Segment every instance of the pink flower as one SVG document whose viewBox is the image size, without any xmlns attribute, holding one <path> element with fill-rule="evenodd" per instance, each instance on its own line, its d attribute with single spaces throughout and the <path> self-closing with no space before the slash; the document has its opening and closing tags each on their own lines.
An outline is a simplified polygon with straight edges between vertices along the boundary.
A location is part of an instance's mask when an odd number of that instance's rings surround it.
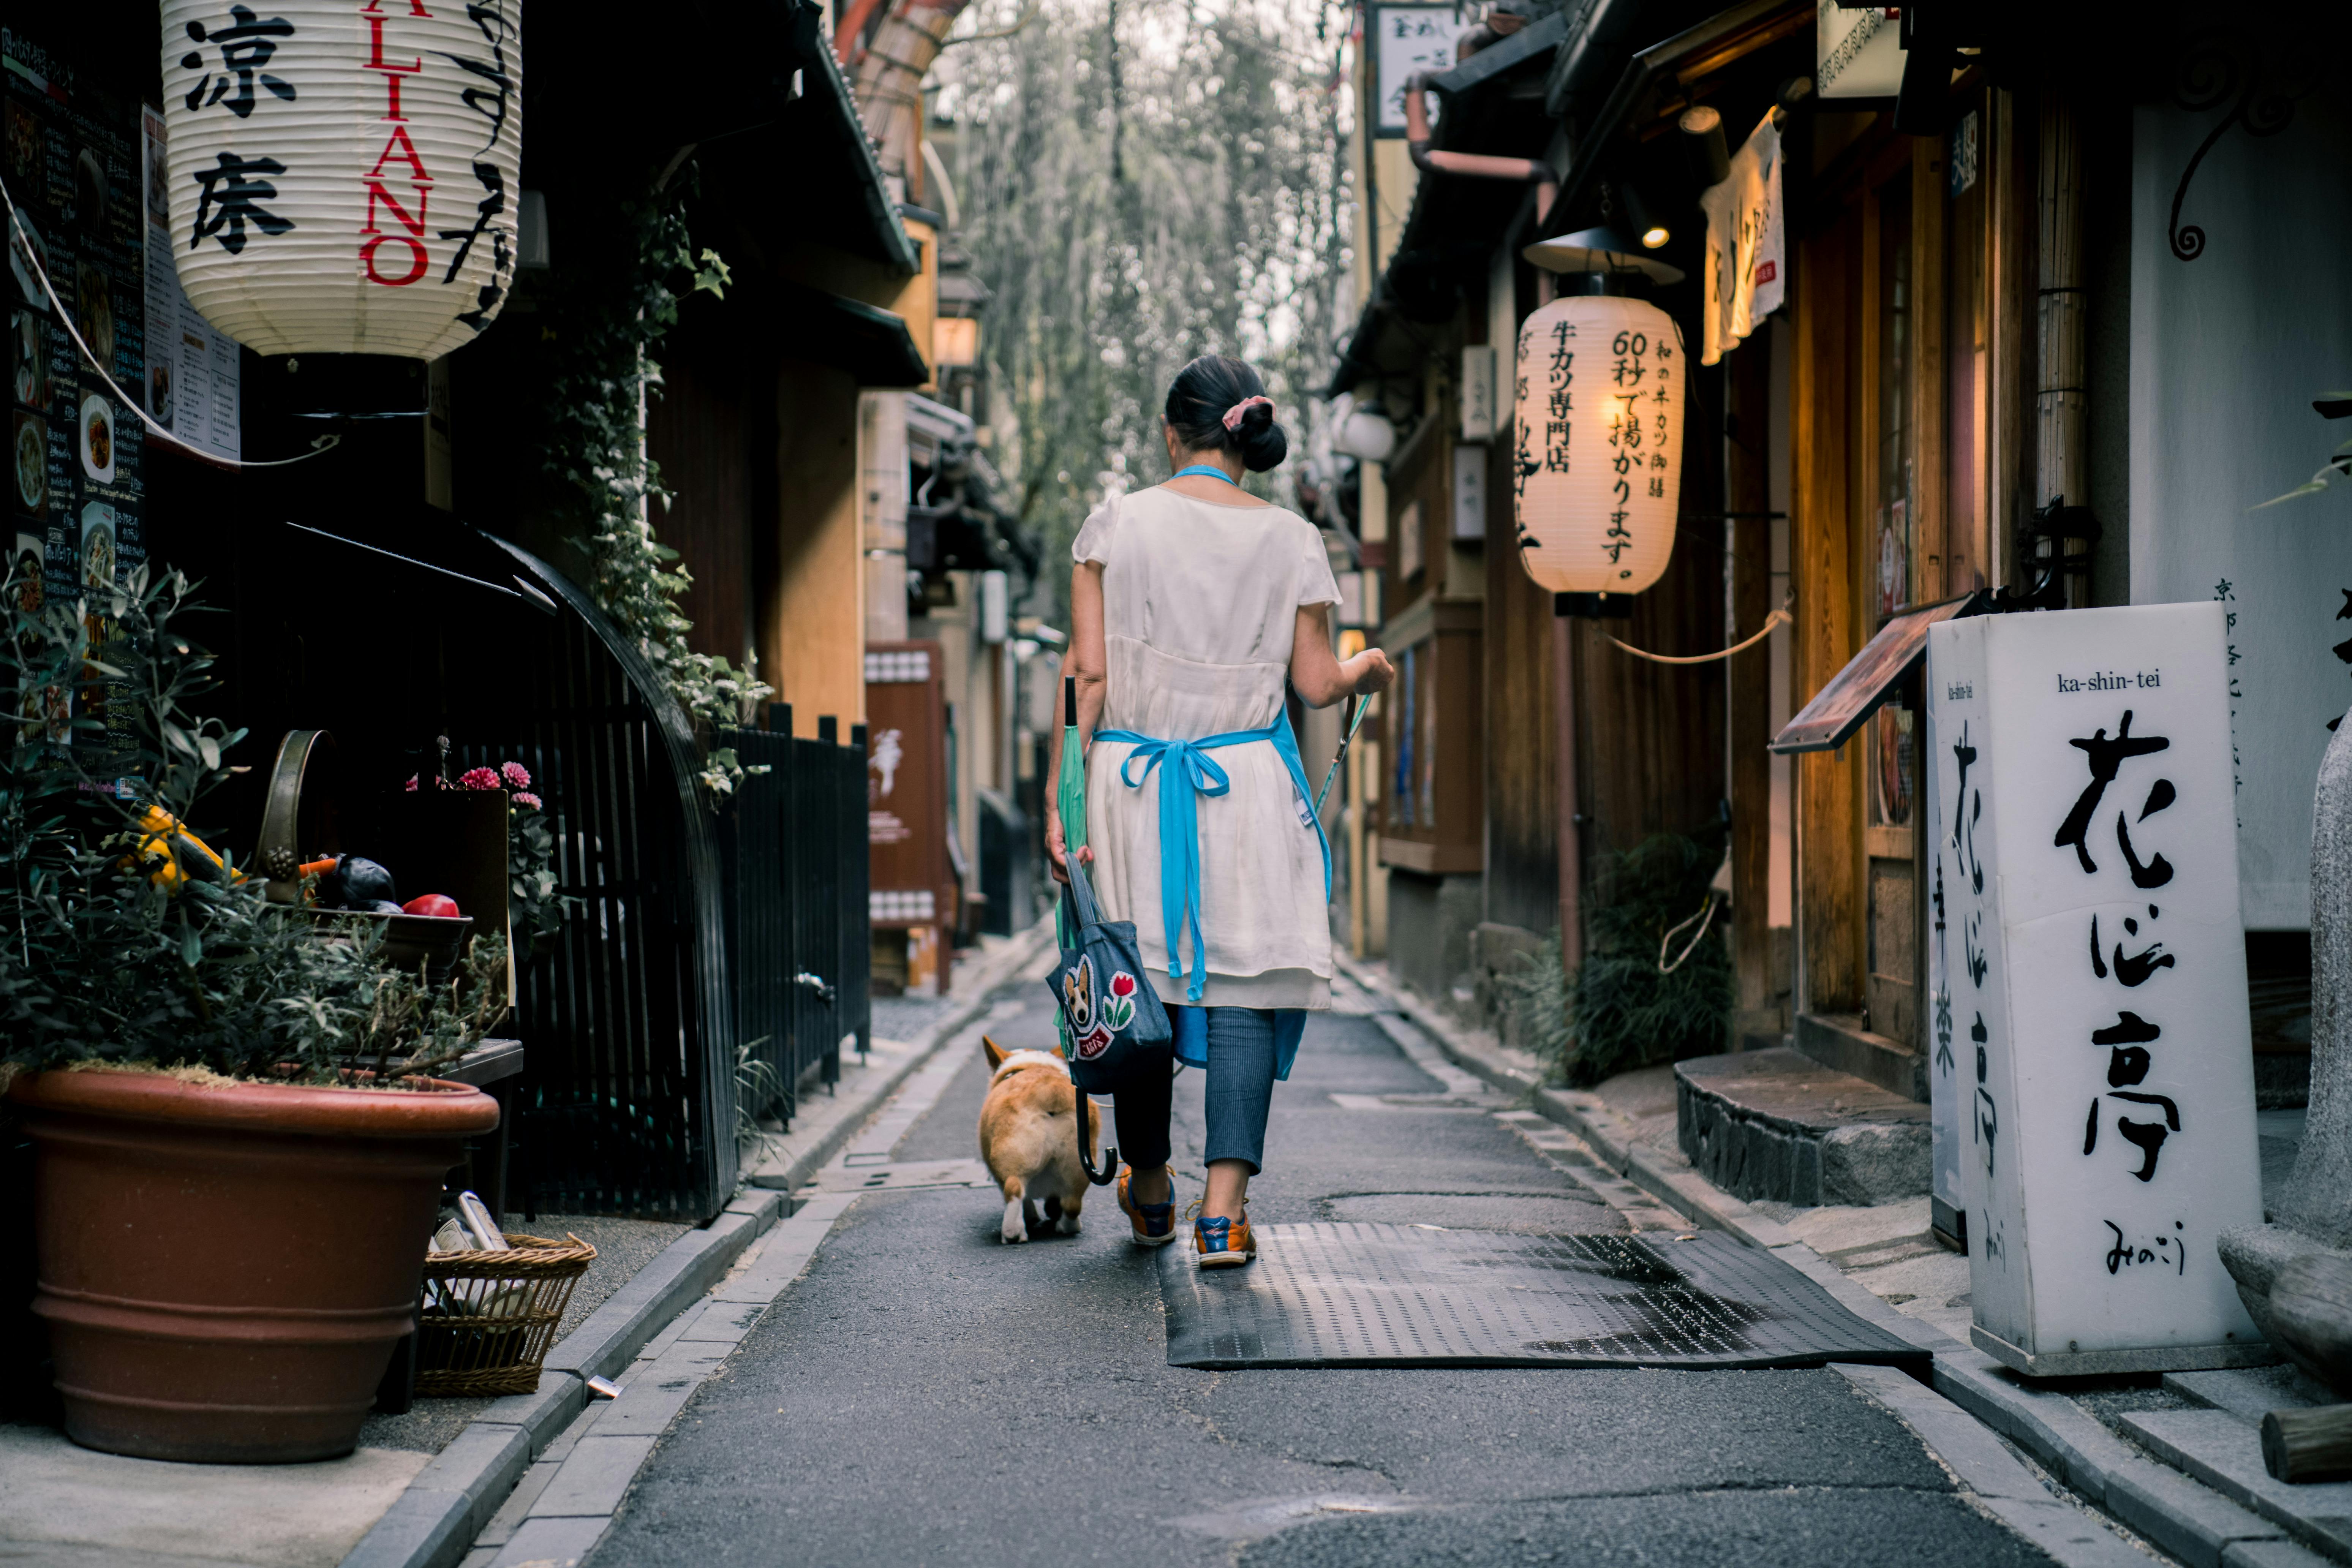
<svg viewBox="0 0 2352 1568">
<path fill-rule="evenodd" d="M 512 790 L 528 790 L 532 783 L 530 773 L 518 763 L 509 761 L 499 768 L 499 775 L 507 787 Z"/>
<path fill-rule="evenodd" d="M 538 811 L 542 809 L 542 802 L 536 795 L 523 791 L 517 791 L 511 796 L 512 802 L 517 805 L 528 811 Z"/>
<path fill-rule="evenodd" d="M 412 775 L 405 784 L 404 788 L 406 792 L 414 793 L 417 791 L 419 787 L 418 775 Z"/>
<path fill-rule="evenodd" d="M 501 787 L 499 774 L 488 767 L 478 767 L 466 771 L 458 779 L 458 788 L 478 791 L 495 790 Z"/>
<path fill-rule="evenodd" d="M 1136 991 L 1137 984 L 1133 975 L 1124 973 L 1118 973 L 1111 978 L 1110 990 L 1114 995 L 1122 998 L 1131 996 Z"/>
</svg>

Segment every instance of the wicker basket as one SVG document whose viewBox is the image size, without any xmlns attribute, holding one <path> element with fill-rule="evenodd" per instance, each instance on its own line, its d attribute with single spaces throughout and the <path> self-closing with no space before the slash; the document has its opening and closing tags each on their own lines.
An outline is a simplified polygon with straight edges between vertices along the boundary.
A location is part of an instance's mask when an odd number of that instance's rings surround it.
<svg viewBox="0 0 2352 1568">
<path fill-rule="evenodd" d="M 545 1355 L 576 1283 L 598 1252 L 573 1235 L 564 1242 L 509 1232 L 509 1250 L 429 1254 L 424 1264 L 424 1304 L 418 1328 L 416 1393 L 422 1396 L 484 1396 L 536 1393 Z"/>
</svg>

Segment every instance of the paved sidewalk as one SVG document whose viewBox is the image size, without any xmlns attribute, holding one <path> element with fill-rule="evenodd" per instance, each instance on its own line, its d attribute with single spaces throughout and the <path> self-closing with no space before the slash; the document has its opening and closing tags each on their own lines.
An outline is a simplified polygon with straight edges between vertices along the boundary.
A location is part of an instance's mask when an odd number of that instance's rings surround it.
<svg viewBox="0 0 2352 1568">
<path fill-rule="evenodd" d="M 801 1185 L 831 1160 L 988 1006 L 990 994 L 1050 947 L 1049 923 L 1011 939 L 990 939 L 959 963 L 951 997 L 917 1010 L 883 1008 L 881 1017 L 919 1025 L 912 1039 L 877 1039 L 866 1062 L 848 1061 L 833 1094 L 810 1098 L 790 1132 L 767 1138 L 748 1193 L 708 1227 L 540 1216 L 540 1232 L 576 1229 L 598 1241 L 620 1268 L 608 1279 L 583 1281 L 536 1394 L 499 1400 L 419 1400 L 410 1415 L 372 1417 L 357 1452 L 341 1460 L 301 1466 L 194 1466 L 135 1459 L 79 1448 L 50 1426 L 0 1424 L 0 1563 L 39 1568 L 105 1568 L 134 1563 L 165 1568 L 450 1568 L 526 1477 L 547 1472 L 591 1428 L 616 1440 L 642 1426 L 664 1383 L 724 1325 L 704 1307 L 755 1275 L 744 1257 L 770 1236 L 786 1247 L 809 1226 L 785 1220 L 785 1187 Z M 629 1397 L 632 1414 L 585 1400 L 583 1378 L 595 1373 L 631 1383 L 648 1371 L 652 1379 Z M 787 1255 L 772 1241 L 762 1253 L 772 1271 Z"/>
<path fill-rule="evenodd" d="M 874 1004 L 877 1033 L 866 1059 L 845 1058 L 840 1080 L 830 1091 L 805 1097 L 789 1131 L 763 1134 L 761 1147 L 745 1160 L 746 1183 L 753 1187 L 789 1191 L 800 1186 L 832 1158 L 882 1102 L 938 1051 L 939 1047 L 990 1005 L 990 997 L 1006 979 L 1051 944 L 1052 924 L 1047 920 L 1012 938 L 982 937 L 981 950 L 957 959 L 949 996 L 889 999 Z M 886 1025 L 908 1028 L 908 1039 L 885 1038 L 878 1033 Z"/>
<path fill-rule="evenodd" d="M 264 1568 L 317 1568 L 336 1563 L 395 1501 L 431 1458 L 424 1453 L 367 1447 L 341 1459 L 296 1467 L 174 1464 L 102 1454 L 79 1447 L 52 1427 L 0 1425 L 0 1561 L 14 1568 L 199 1568 L 232 1563 Z"/>
<path fill-rule="evenodd" d="M 632 1453 L 641 1458 L 698 1380 L 724 1359 L 724 1349 L 798 1273 L 793 1253 L 830 1224 L 827 1200 L 795 1205 L 786 1193 L 834 1161 L 870 1121 L 887 1120 L 893 1098 L 918 1095 L 937 1075 L 932 1064 L 967 1038 L 1001 985 L 1046 962 L 1052 928 L 1041 923 L 1010 940 L 992 940 L 958 967 L 959 993 L 909 1041 L 877 1040 L 866 1063 L 847 1063 L 833 1095 L 807 1099 L 789 1134 L 770 1135 L 742 1193 L 710 1226 L 683 1236 L 551 1352 L 539 1394 L 496 1401 L 425 1469 L 346 1558 L 343 1568 L 441 1568 L 507 1555 L 516 1534 L 581 1540 L 604 1488 Z M 609 1405 L 588 1398 L 584 1381 L 593 1375 L 619 1382 L 625 1393 Z"/>
<path fill-rule="evenodd" d="M 1855 1310 L 1935 1352 L 1935 1390 L 2081 1499 L 2172 1557 L 2199 1568 L 2315 1568 L 2323 1563 L 2352 1563 L 2352 1483 L 2287 1487 L 2270 1480 L 2260 1458 L 2259 1420 L 2270 1409 L 2336 1403 L 2335 1394 L 2286 1368 L 2029 1383 L 1971 1345 L 1969 1261 L 1933 1241 L 1924 1198 L 1872 1207 L 1800 1208 L 1734 1199 L 1701 1178 L 1675 1146 L 1672 1117 L 1642 1085 L 1603 1084 L 1597 1093 L 1548 1086 L 1534 1058 L 1501 1047 L 1492 1035 L 1468 1030 L 1390 979 L 1384 965 L 1341 961 L 1360 1005 L 1409 1017 L 1460 1067 L 1526 1102 L 1521 1130 L 1557 1155 L 1695 1224 L 1730 1231 L 1804 1269 Z M 2263 1112 L 2265 1178 L 2290 1167 L 2300 1112 Z"/>
</svg>

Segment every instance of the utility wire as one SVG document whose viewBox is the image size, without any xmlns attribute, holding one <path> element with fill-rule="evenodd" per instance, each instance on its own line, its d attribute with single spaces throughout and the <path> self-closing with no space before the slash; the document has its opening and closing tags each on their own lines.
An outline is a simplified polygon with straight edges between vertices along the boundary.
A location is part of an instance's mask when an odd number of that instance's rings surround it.
<svg viewBox="0 0 2352 1568">
<path fill-rule="evenodd" d="M 30 227 L 21 217 L 4 182 L 0 180 L 0 205 L 5 205 L 15 245 L 55 310 L 57 321 L 90 367 L 118 400 L 145 426 L 151 437 L 205 464 L 233 470 L 286 466 L 324 454 L 340 444 L 341 437 L 331 433 L 315 438 L 310 451 L 285 459 L 244 461 L 226 458 L 192 445 L 150 417 L 140 403 L 126 394 L 84 341 L 55 289 L 39 253 L 34 249 Z"/>
</svg>

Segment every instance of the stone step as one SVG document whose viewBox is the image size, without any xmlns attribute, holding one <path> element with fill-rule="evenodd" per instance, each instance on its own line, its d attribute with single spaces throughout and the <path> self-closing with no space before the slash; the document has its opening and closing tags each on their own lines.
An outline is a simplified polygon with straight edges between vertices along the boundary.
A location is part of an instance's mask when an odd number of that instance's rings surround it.
<svg viewBox="0 0 2352 1568">
<path fill-rule="evenodd" d="M 1675 1066 L 1678 1142 L 1699 1173 L 1721 1189 L 1745 1200 L 1767 1199 L 1801 1205 L 1882 1204 L 1926 1194 L 1931 1184 L 1930 1108 L 1851 1074 L 1832 1069 L 1795 1049 L 1784 1047 L 1691 1059 Z"/>
<path fill-rule="evenodd" d="M 1867 1029 L 1860 1015 L 1800 1014 L 1787 1043 L 1825 1067 L 1858 1077 L 1901 1096 L 1925 1102 L 1928 1093 L 1926 1060 L 1900 1041 Z"/>
</svg>

